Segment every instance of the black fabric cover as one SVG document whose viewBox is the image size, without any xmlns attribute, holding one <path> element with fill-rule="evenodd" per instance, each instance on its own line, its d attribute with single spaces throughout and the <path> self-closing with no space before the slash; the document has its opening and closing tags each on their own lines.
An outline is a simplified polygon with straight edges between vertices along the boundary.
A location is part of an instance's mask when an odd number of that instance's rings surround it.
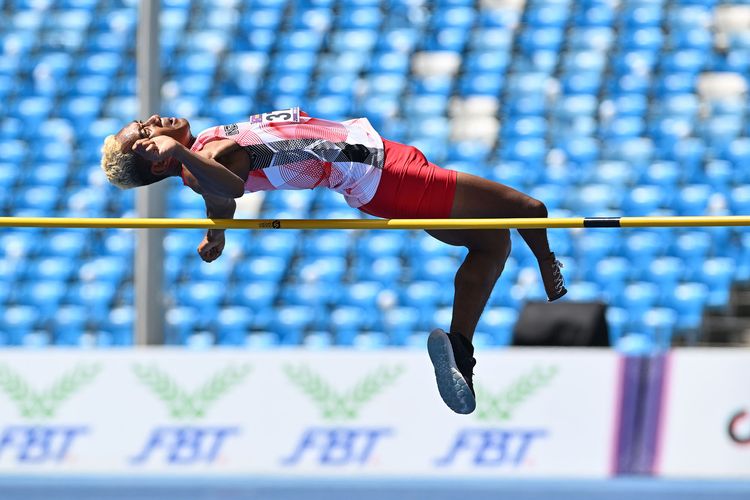
<svg viewBox="0 0 750 500">
<path fill-rule="evenodd" d="M 538 302 L 528 302 L 524 307 L 514 328 L 513 335 L 513 345 L 520 346 L 562 346 L 573 347 L 592 346 L 601 347 L 610 345 L 606 315 L 606 304 L 598 302 L 560 302 L 556 303 Z"/>
</svg>

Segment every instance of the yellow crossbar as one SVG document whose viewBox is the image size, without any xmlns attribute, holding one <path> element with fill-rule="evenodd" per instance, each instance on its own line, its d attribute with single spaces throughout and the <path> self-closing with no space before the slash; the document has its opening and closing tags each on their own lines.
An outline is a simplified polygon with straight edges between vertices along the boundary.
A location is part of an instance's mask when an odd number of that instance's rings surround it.
<svg viewBox="0 0 750 500">
<path fill-rule="evenodd" d="M 77 228 L 148 228 L 181 229 L 356 229 L 364 230 L 383 229 L 496 229 L 566 228 L 668 227 L 749 226 L 750 216 L 673 216 L 669 217 L 589 217 L 567 218 L 483 218 L 461 219 L 260 219 L 192 219 L 152 218 L 92 218 L 38 217 L 0 217 L 0 227 Z"/>
</svg>

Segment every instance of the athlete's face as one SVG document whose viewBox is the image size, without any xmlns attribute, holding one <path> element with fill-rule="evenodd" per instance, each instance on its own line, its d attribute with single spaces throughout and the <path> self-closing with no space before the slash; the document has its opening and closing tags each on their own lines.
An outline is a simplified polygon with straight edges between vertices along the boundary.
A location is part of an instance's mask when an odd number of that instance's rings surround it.
<svg viewBox="0 0 750 500">
<path fill-rule="evenodd" d="M 189 147 L 191 140 L 191 135 L 189 122 L 183 118 L 164 118 L 158 115 L 153 115 L 145 121 L 133 121 L 121 129 L 116 135 L 117 140 L 121 143 L 123 151 L 130 151 L 133 145 L 138 139 L 149 138 L 160 136 L 167 136 L 172 138 L 184 145 Z M 179 172 L 179 165 L 175 162 L 170 162 L 166 161 L 152 164 L 151 171 L 157 174 L 166 174 L 177 175 Z"/>
<path fill-rule="evenodd" d="M 116 137 L 125 147 L 131 147 L 136 140 L 143 138 L 161 136 L 168 136 L 188 147 L 191 137 L 189 122 L 183 118 L 164 118 L 158 115 L 153 115 L 145 121 L 134 121 L 129 124 L 119 131 Z"/>
</svg>

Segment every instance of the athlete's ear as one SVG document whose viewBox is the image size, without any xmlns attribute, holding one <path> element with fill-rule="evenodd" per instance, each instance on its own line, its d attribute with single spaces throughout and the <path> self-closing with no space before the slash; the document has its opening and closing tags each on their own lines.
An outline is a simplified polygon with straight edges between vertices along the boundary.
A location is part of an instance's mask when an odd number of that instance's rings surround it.
<svg viewBox="0 0 750 500">
<path fill-rule="evenodd" d="M 167 173 L 168 167 L 168 160 L 163 160 L 158 162 L 153 162 L 151 166 L 151 172 L 156 175 L 163 175 Z"/>
</svg>

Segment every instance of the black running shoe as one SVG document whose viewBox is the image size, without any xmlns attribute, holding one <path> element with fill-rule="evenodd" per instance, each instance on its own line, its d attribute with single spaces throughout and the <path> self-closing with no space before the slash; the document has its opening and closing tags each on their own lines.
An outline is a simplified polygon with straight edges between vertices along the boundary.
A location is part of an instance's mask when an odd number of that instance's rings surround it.
<svg viewBox="0 0 750 500">
<path fill-rule="evenodd" d="M 468 414 L 475 410 L 476 402 L 472 379 L 473 371 L 476 361 L 473 357 L 473 347 L 467 338 L 459 334 L 447 334 L 441 329 L 434 329 L 428 337 L 428 352 L 434 367 L 437 384 L 440 395 L 447 406 L 457 413 Z"/>
</svg>

